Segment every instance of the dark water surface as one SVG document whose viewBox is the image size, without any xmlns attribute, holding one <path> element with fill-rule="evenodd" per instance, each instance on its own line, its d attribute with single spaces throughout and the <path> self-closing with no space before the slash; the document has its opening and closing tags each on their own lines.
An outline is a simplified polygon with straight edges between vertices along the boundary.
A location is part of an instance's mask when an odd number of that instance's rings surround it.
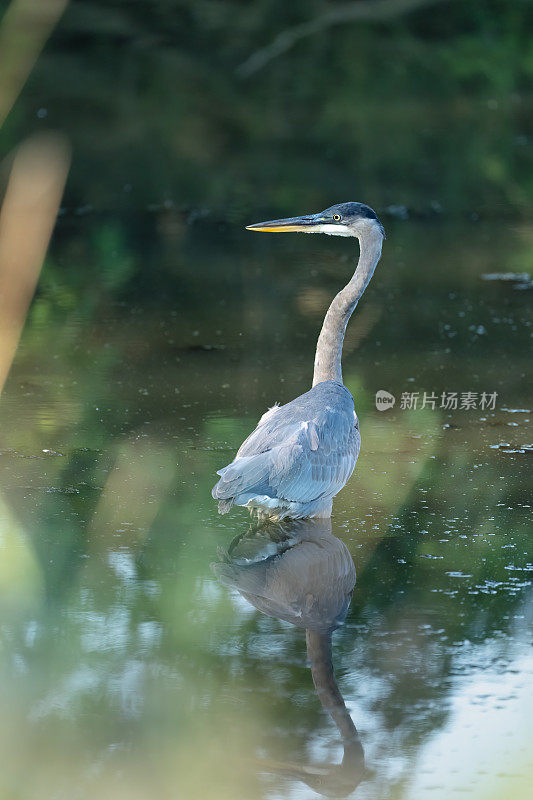
<svg viewBox="0 0 533 800">
<path fill-rule="evenodd" d="M 328 778 L 345 753 L 340 732 L 314 691 L 303 628 L 265 615 L 217 579 L 210 566 L 251 523 L 243 509 L 219 518 L 209 492 L 216 475 L 269 405 L 290 399 L 310 386 L 315 341 L 328 301 L 352 272 L 355 243 L 324 237 L 268 237 L 185 217 L 170 207 L 157 207 L 129 219 L 126 239 L 117 218 L 64 212 L 0 408 L 0 495 L 1 701 L 0 784 L 4 797 L 43 800 L 50 798 L 306 798 L 354 791 L 357 798 L 524 797 L 533 777 L 530 632 L 531 612 L 531 397 L 531 293 L 524 280 L 486 280 L 483 275 L 527 270 L 532 231 L 518 224 L 388 220 L 383 260 L 349 327 L 344 356 L 344 380 L 354 395 L 364 442 L 354 476 L 335 501 L 331 534 L 348 547 L 358 578 L 344 624 L 333 634 L 332 655 L 339 687 L 364 749 L 366 769 L 343 783 Z M 439 407 L 442 392 L 477 392 L 477 408 L 446 410 Z M 114 280 L 141 260 L 143 279 L 117 299 Z M 373 395 L 382 388 L 397 396 L 394 410 L 377 412 Z M 401 409 L 402 392 L 420 392 L 418 409 Z M 478 407 L 482 392 L 497 393 L 495 410 Z M 420 408 L 423 392 L 436 394 L 436 408 Z"/>
</svg>

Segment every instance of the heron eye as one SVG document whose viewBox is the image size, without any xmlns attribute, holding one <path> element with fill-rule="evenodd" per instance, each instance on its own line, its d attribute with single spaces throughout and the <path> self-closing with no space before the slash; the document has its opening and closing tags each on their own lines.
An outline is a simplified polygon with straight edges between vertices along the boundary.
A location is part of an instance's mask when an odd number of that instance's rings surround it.
<svg viewBox="0 0 533 800">
<path fill-rule="evenodd" d="M 339 221 L 341 220 L 341 216 L 338 214 L 334 214 L 333 216 L 333 220 L 335 221 Z"/>
</svg>

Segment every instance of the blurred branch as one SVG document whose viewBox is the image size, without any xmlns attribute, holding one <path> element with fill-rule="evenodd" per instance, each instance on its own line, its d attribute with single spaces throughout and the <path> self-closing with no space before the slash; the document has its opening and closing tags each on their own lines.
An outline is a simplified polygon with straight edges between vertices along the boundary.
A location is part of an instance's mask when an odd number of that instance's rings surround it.
<svg viewBox="0 0 533 800">
<path fill-rule="evenodd" d="M 3 387 L 14 356 L 55 222 L 70 162 L 70 153 L 68 145 L 64 138 L 58 135 L 49 134 L 32 138 L 23 143 L 16 153 L 0 215 L 0 393 Z"/>
<path fill-rule="evenodd" d="M 259 71 L 275 58 L 285 53 L 301 40 L 334 25 L 361 20 L 368 21 L 385 21 L 416 10 L 440 3 L 446 0 L 359 0 L 361 1 L 341 5 L 307 22 L 300 24 L 281 32 L 269 45 L 258 50 L 239 66 L 236 71 L 238 76 L 246 78 Z"/>
<path fill-rule="evenodd" d="M 45 43 L 67 4 L 69 0 L 13 0 L 1 20 L 0 35 L 0 127 L 8 115 Z"/>
</svg>

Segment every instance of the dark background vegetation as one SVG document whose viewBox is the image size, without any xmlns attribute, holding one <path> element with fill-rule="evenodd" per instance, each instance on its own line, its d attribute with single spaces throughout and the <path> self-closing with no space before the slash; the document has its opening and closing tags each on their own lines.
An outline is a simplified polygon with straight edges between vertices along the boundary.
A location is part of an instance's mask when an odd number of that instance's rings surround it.
<svg viewBox="0 0 533 800">
<path fill-rule="evenodd" d="M 357 2 L 341 4 L 313 0 L 238 2 L 159 0 L 78 0 L 70 4 L 35 69 L 1 139 L 4 150 L 32 130 L 58 126 L 70 135 L 76 153 L 66 203 L 108 212 L 129 211 L 171 199 L 181 208 L 212 213 L 219 219 L 243 221 L 252 207 L 282 210 L 320 206 L 326 197 L 359 197 L 363 189 L 378 209 L 401 204 L 414 211 L 467 217 L 473 213 L 490 217 L 525 215 L 531 193 L 531 107 L 533 6 L 525 0 L 445 0 L 420 4 L 411 13 L 401 13 L 402 1 L 387 20 L 349 20 L 327 24 L 332 9 L 358 6 Z M 241 72 L 248 59 L 285 32 L 310 19 L 324 19 L 322 27 L 248 75 Z M 36 117 L 42 106 L 48 111 L 45 120 Z"/>
</svg>

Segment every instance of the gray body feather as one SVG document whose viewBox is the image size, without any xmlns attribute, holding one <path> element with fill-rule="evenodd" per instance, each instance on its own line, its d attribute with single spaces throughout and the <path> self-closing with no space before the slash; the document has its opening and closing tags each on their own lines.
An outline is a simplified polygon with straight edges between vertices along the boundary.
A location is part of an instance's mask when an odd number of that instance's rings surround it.
<svg viewBox="0 0 533 800">
<path fill-rule="evenodd" d="M 283 406 L 276 406 L 264 415 L 256 428 L 241 446 L 233 462 L 219 471 L 220 479 L 212 491 L 213 497 L 219 501 L 219 510 L 224 514 L 234 504 L 248 507 L 262 514 L 278 518 L 330 516 L 333 497 L 347 482 L 355 466 L 360 447 L 360 434 L 352 396 L 345 386 L 333 381 L 325 381 L 316 385 L 309 391 Z"/>
</svg>

